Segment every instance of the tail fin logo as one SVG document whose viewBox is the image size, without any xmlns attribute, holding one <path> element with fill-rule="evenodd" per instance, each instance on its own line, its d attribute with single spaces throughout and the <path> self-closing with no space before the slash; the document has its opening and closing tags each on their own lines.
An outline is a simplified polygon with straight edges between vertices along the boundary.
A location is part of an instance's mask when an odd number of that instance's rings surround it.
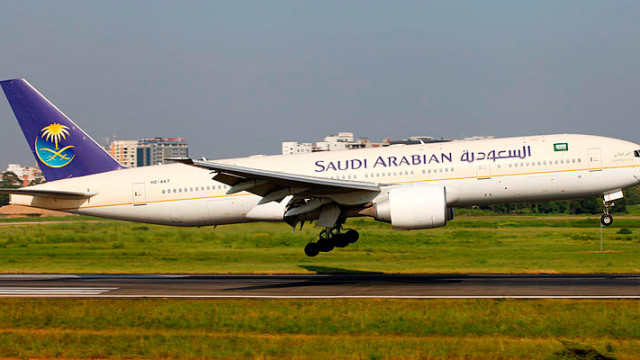
<svg viewBox="0 0 640 360">
<path fill-rule="evenodd" d="M 50 167 L 55 168 L 60 168 L 69 164 L 74 158 L 76 154 L 73 149 L 75 145 L 69 145 L 65 144 L 68 136 L 70 135 L 68 126 L 56 123 L 53 123 L 41 129 L 41 136 L 36 137 L 35 144 L 36 153 L 41 162 Z"/>
</svg>

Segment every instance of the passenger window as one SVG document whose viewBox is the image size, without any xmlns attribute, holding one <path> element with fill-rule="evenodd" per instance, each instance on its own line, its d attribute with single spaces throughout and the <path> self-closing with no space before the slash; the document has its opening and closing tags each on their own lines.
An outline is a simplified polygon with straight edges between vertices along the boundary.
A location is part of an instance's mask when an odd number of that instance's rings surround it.
<svg viewBox="0 0 640 360">
<path fill-rule="evenodd" d="M 634 156 L 636 157 L 640 157 L 640 150 L 635 150 L 634 152 Z"/>
</svg>

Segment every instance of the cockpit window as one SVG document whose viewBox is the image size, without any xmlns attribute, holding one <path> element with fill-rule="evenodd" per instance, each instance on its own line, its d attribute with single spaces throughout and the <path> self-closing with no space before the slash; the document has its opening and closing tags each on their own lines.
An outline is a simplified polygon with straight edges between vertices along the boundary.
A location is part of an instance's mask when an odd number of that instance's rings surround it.
<svg viewBox="0 0 640 360">
<path fill-rule="evenodd" d="M 640 150 L 635 150 L 634 152 L 634 156 L 636 157 L 640 157 Z"/>
</svg>

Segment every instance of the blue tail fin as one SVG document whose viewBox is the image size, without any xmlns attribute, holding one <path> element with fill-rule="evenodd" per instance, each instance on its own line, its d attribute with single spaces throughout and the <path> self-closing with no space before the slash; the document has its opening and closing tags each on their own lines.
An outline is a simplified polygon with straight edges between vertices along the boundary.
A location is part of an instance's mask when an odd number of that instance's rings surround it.
<svg viewBox="0 0 640 360">
<path fill-rule="evenodd" d="M 47 181 L 52 181 L 72 177 L 77 177 L 125 168 L 109 154 L 90 137 L 43 96 L 24 79 L 0 81 L 10 105 L 19 123 L 35 157 Z"/>
</svg>

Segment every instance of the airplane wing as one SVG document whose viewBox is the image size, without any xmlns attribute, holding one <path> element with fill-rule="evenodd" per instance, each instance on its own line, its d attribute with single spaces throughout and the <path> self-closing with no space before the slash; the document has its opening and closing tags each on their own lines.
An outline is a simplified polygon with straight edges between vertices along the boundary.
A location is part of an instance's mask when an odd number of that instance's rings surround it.
<svg viewBox="0 0 640 360">
<path fill-rule="evenodd" d="M 22 188 L 1 188 L 0 193 L 20 195 L 26 195 L 44 197 L 64 199 L 84 199 L 92 197 L 96 195 L 96 192 L 77 192 L 73 191 L 53 190 L 36 189 Z"/>
<path fill-rule="evenodd" d="M 307 196 L 311 198 L 322 197 L 333 194 L 340 194 L 358 191 L 377 193 L 381 191 L 380 187 L 376 183 L 369 182 L 341 180 L 294 174 L 230 165 L 210 161 L 188 160 L 184 159 L 179 162 L 211 170 L 215 173 L 214 180 L 221 182 L 230 186 L 229 194 L 245 191 L 250 192 L 263 197 L 261 203 L 280 200 L 289 195 Z"/>
</svg>

